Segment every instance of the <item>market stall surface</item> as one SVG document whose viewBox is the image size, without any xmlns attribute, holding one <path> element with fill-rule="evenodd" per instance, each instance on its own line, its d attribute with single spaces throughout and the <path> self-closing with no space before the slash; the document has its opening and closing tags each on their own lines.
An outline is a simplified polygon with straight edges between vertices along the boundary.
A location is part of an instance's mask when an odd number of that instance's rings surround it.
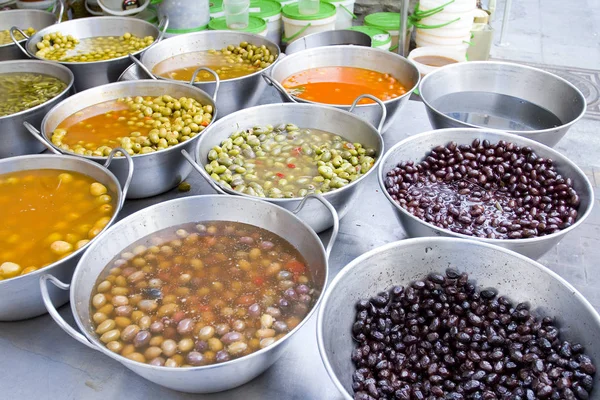
<svg viewBox="0 0 600 400">
<path fill-rule="evenodd" d="M 341 396 L 329 378 L 319 356 L 316 341 L 316 313 L 295 336 L 284 356 L 261 376 L 247 384 L 231 391 L 209 395 L 194 395 L 175 392 L 147 381 L 127 369 L 123 365 L 81 345 L 68 336 L 48 315 L 15 323 L 0 323 L 0 369 L 5 371 L 0 382 L 0 392 L 5 399 L 107 399 L 126 398 L 131 400 L 144 399 L 200 399 L 213 400 L 238 398 L 249 399 L 340 399 Z M 330 260 L 330 280 L 345 265 L 358 256 L 381 245 L 407 237 L 396 220 L 392 208 L 381 192 L 374 173 L 368 180 L 360 200 L 340 223 L 340 234 Z M 592 214 L 585 223 L 539 261 L 566 279 L 585 295 L 596 309 L 600 309 L 600 209 L 596 204 Z M 598 121 L 585 117 L 575 125 L 555 148 L 580 166 L 591 180 L 595 193 L 595 204 L 600 198 L 600 165 L 596 156 L 600 153 L 600 138 L 596 133 Z M 423 103 L 411 100 L 401 112 L 394 125 L 385 135 L 386 149 L 407 136 L 431 130 Z M 214 193 L 197 173 L 192 173 L 188 180 L 192 187 L 191 192 L 181 193 L 175 190 L 153 198 L 127 202 L 121 214 L 120 218 L 158 202 L 178 197 Z M 68 321 L 73 324 L 70 305 L 64 305 L 59 312 Z M 270 103 L 278 101 L 273 91 L 267 91 L 261 103 Z M 326 241 L 329 235 L 326 231 L 321 237 Z"/>
</svg>

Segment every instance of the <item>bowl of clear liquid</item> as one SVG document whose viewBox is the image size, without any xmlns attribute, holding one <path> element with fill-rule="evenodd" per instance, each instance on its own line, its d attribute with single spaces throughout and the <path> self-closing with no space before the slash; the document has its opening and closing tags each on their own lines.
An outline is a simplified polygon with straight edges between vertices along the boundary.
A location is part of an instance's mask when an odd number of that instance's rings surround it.
<svg viewBox="0 0 600 400">
<path fill-rule="evenodd" d="M 433 72 L 423 78 L 419 87 L 420 95 L 427 109 L 429 119 L 434 129 L 475 127 L 473 128 L 491 129 L 520 135 L 552 147 L 556 145 L 567 132 L 569 128 L 583 116 L 586 110 L 585 96 L 571 83 L 560 77 L 542 70 L 527 66 L 503 62 L 467 62 L 448 65 Z"/>
</svg>

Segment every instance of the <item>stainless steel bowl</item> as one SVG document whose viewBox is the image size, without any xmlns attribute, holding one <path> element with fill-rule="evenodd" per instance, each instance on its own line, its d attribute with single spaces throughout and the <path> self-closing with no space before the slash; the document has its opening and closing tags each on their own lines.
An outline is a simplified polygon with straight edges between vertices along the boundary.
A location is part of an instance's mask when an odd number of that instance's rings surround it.
<svg viewBox="0 0 600 400">
<path fill-rule="evenodd" d="M 74 154 L 63 150 L 52 143 L 51 136 L 56 127 L 69 116 L 83 109 L 97 104 L 127 96 L 158 96 L 166 94 L 176 97 L 188 97 L 193 98 L 205 105 L 213 105 L 213 117 L 217 114 L 217 109 L 213 100 L 210 96 L 201 90 L 191 85 L 175 82 L 142 80 L 142 81 L 119 82 L 90 89 L 72 96 L 51 109 L 41 123 L 41 134 L 32 127 L 27 126 L 36 139 L 41 137 L 48 148 L 55 153 Z M 189 140 L 172 147 L 157 152 L 132 156 L 136 170 L 127 197 L 131 199 L 150 197 L 167 191 L 175 187 L 188 176 L 192 169 L 190 165 L 181 157 L 179 151 L 183 149 L 192 151 L 196 142 L 203 133 Z M 125 158 L 120 157 L 115 159 L 109 169 L 124 183 L 127 173 L 127 162 Z M 80 156 L 101 163 L 105 161 L 106 157 Z"/>
<path fill-rule="evenodd" d="M 292 123 L 302 128 L 308 128 L 319 129 L 339 135 L 352 142 L 358 142 L 375 149 L 377 155 L 376 162 L 372 169 L 355 181 L 342 188 L 323 194 L 324 198 L 334 206 L 341 220 L 351 207 L 364 186 L 363 181 L 375 171 L 384 151 L 384 144 L 380 134 L 374 127 L 349 112 L 329 107 L 305 104 L 269 104 L 255 107 L 240 111 L 220 119 L 210 128 L 205 131 L 198 142 L 195 151 L 195 160 L 187 153 L 183 154 L 217 193 L 234 195 L 247 198 L 257 198 L 225 187 L 214 181 L 204 169 L 208 159 L 208 152 L 215 146 L 219 145 L 234 132 L 256 126 L 270 124 L 274 126 L 284 123 Z M 298 217 L 318 233 L 333 226 L 334 221 L 328 211 L 323 205 L 312 202 L 299 213 Z M 280 199 L 266 198 L 267 201 L 289 210 L 294 210 L 301 202 L 303 198 L 284 198 Z"/>
<path fill-rule="evenodd" d="M 51 303 L 46 303 L 51 316 L 68 334 L 83 344 L 110 357 L 144 378 L 157 384 L 179 391 L 195 393 L 206 393 L 227 390 L 246 383 L 260 374 L 274 363 L 284 352 L 291 338 L 311 316 L 317 307 L 327 281 L 329 253 L 337 235 L 337 231 L 332 235 L 326 251 L 315 233 L 304 223 L 288 211 L 268 203 L 252 199 L 213 195 L 187 197 L 160 203 L 142 210 L 120 221 L 94 242 L 81 259 L 73 276 L 71 287 L 71 306 L 77 325 L 84 335 L 79 333 L 63 320 Z M 273 345 L 241 358 L 219 364 L 188 368 L 159 367 L 132 361 L 109 350 L 99 340 L 91 324 L 90 299 L 97 278 L 109 263 L 115 254 L 119 254 L 126 246 L 157 231 L 185 223 L 213 220 L 241 222 L 268 230 L 287 240 L 305 257 L 317 290 L 322 292 L 313 308 L 298 326 Z M 50 280 L 65 290 L 69 287 L 50 275 L 44 275 L 40 280 L 41 291 L 46 298 L 48 288 L 45 281 Z"/>
<path fill-rule="evenodd" d="M 288 45 L 285 49 L 285 54 L 288 55 L 304 50 L 312 48 L 336 45 L 354 45 L 370 47 L 372 43 L 370 36 L 362 32 L 347 30 L 334 30 L 315 33 L 299 38 Z"/>
<path fill-rule="evenodd" d="M 395 285 L 406 285 L 433 272 L 442 273 L 450 266 L 469 274 L 479 288 L 494 287 L 514 302 L 530 302 L 534 316 L 555 316 L 563 338 L 583 345 L 587 354 L 598 364 L 600 357 L 600 316 L 583 296 L 564 279 L 540 264 L 514 252 L 477 241 L 452 238 L 422 238 L 394 242 L 373 250 L 359 257 L 344 267 L 329 285 L 318 314 L 317 325 L 317 335 L 319 350 L 329 375 L 346 400 L 352 400 L 352 374 L 355 369 L 351 359 L 351 353 L 355 345 L 351 333 L 356 313 L 355 305 L 358 300 L 368 298 Z M 596 387 L 589 398 L 598 400 L 600 391 Z"/>
<path fill-rule="evenodd" d="M 453 64 L 437 70 L 423 78 L 419 87 L 420 95 L 426 107 L 429 119 L 434 129 L 472 127 L 476 128 L 497 129 L 525 137 L 552 147 L 561 140 L 571 126 L 585 115 L 586 107 L 585 97 L 575 86 L 564 79 L 550 73 L 527 66 L 503 62 L 469 62 Z"/>
<path fill-rule="evenodd" d="M 48 75 L 59 79 L 64 82 L 67 86 L 60 94 L 44 103 L 29 109 L 13 114 L 5 116 L 0 116 L 0 132 L 2 143 L 0 147 L 0 159 L 10 157 L 26 154 L 40 153 L 46 148 L 33 138 L 23 126 L 24 121 L 35 125 L 39 125 L 44 117 L 50 109 L 68 97 L 71 93 L 74 80 L 73 75 L 69 69 L 58 64 L 50 62 L 33 60 L 18 60 L 16 61 L 10 61 L 0 62 L 0 74 L 11 73 L 35 73 Z"/>
<path fill-rule="evenodd" d="M 39 288 L 39 277 L 47 273 L 51 273 L 63 281 L 69 282 L 81 255 L 89 248 L 89 243 L 67 257 L 37 271 L 0 282 L 0 296 L 3 300 L 0 304 L 0 321 L 11 321 L 27 319 L 43 314 L 47 312 Z M 78 157 L 45 155 L 28 155 L 0 160 L 0 174 L 5 174 L 20 171 L 42 169 L 56 169 L 77 172 L 91 177 L 106 186 L 111 193 L 115 193 L 117 197 L 117 202 L 113 216 L 104 231 L 113 224 L 122 207 L 127 189 L 127 184 L 122 190 L 117 179 L 108 169 L 98 164 Z M 55 307 L 63 306 L 68 300 L 68 293 L 53 288 L 48 295 Z M 97 241 L 98 237 L 89 242 L 93 244 Z M 108 158 L 106 165 L 110 164 L 112 158 Z M 36 229 L 33 225 L 30 229 Z"/>
<path fill-rule="evenodd" d="M 271 83 L 279 92 L 282 101 L 289 102 L 320 104 L 291 95 L 281 86 L 281 82 L 293 74 L 312 68 L 331 66 L 345 66 L 362 68 L 390 74 L 399 80 L 406 89 L 406 94 L 391 100 L 384 101 L 388 117 L 383 128 L 383 133 L 392 125 L 399 112 L 409 99 L 412 92 L 419 84 L 420 76 L 419 71 L 413 63 L 405 58 L 392 52 L 369 47 L 357 46 L 328 46 L 305 50 L 286 56 L 276 63 L 271 72 Z M 363 104 L 358 106 L 357 115 L 376 125 L 380 117 L 380 110 L 377 104 Z M 348 110 L 350 105 L 327 105 L 339 109 Z"/>
<path fill-rule="evenodd" d="M 168 26 L 168 19 L 162 20 L 161 29 L 150 23 L 137 18 L 121 17 L 90 17 L 63 22 L 46 28 L 39 31 L 28 39 L 25 45 L 26 51 L 29 57 L 44 60 L 35 55 L 38 50 L 36 46 L 44 35 L 56 32 L 60 32 L 66 35 L 71 35 L 77 39 L 102 36 L 120 36 L 128 32 L 139 37 L 152 36 L 156 38 L 153 44 L 146 48 L 132 54 L 138 56 L 149 49 L 161 40 L 165 30 Z M 103 61 L 83 62 L 58 62 L 69 68 L 75 76 L 75 88 L 77 92 L 117 81 L 119 77 L 131 62 L 128 56 L 124 56 L 117 58 Z"/>
<path fill-rule="evenodd" d="M 544 145 L 524 137 L 498 131 L 488 131 L 476 129 L 461 129 L 457 128 L 431 131 L 412 136 L 398 143 L 389 150 L 384 157 L 379 167 L 378 176 L 381 189 L 394 208 L 397 217 L 409 237 L 440 236 L 448 236 L 475 240 L 497 245 L 524 255 L 533 259 L 537 259 L 558 244 L 563 237 L 578 227 L 590 215 L 594 202 L 594 193 L 591 184 L 583 171 L 567 158 L 558 152 Z M 493 143 L 503 140 L 514 143 L 520 146 L 529 146 L 541 157 L 552 159 L 557 171 L 566 178 L 572 178 L 573 186 L 580 196 L 580 203 L 577 220 L 573 225 L 556 233 L 545 236 L 525 239 L 490 239 L 476 238 L 443 229 L 424 221 L 409 213 L 398 205 L 391 197 L 385 188 L 384 181 L 387 172 L 394 168 L 399 162 L 408 161 L 420 162 L 435 147 L 439 145 L 445 145 L 452 141 L 461 144 L 471 144 L 474 139 L 482 140 L 486 139 Z"/>
<path fill-rule="evenodd" d="M 240 32 L 226 31 L 201 31 L 203 32 L 190 33 L 169 38 L 151 48 L 142 55 L 141 61 L 150 73 L 158 63 L 175 56 L 187 53 L 221 48 L 244 41 L 258 46 L 265 45 L 273 55 L 278 57 L 280 53 L 279 46 L 259 35 Z M 249 75 L 238 78 L 220 81 L 219 96 L 217 103 L 221 116 L 228 115 L 239 110 L 254 106 L 259 100 L 266 87 L 260 75 L 260 71 Z M 148 79 L 149 75 L 136 65 L 132 65 L 118 80 Z M 215 90 L 215 82 L 198 82 L 193 85 L 211 93 Z M 156 76 L 160 80 L 165 80 L 173 82 L 181 82 L 172 79 Z M 268 71 L 274 66 L 272 65 L 261 71 Z"/>
<path fill-rule="evenodd" d="M 9 30 L 16 25 L 24 30 L 31 27 L 38 31 L 56 23 L 58 21 L 57 16 L 50 12 L 38 10 L 33 10 L 23 9 L 21 10 L 10 10 L 0 12 L 0 31 Z M 0 61 L 5 61 L 29 58 L 13 43 L 0 45 Z M 23 45 L 27 40 L 26 38 L 19 41 Z M 62 2 L 58 2 L 60 6 L 62 8 Z M 62 16 L 62 11 L 58 12 Z"/>
</svg>

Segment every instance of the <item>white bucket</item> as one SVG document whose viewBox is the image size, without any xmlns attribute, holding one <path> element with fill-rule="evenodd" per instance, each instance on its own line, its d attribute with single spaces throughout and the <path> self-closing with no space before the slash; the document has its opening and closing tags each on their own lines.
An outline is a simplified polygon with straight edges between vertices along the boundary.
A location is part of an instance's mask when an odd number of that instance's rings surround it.
<svg viewBox="0 0 600 400">
<path fill-rule="evenodd" d="M 336 18 L 336 7 L 330 4 L 322 2 L 320 5 L 320 10 L 318 14 L 308 19 L 308 16 L 304 16 L 303 19 L 297 19 L 288 15 L 296 14 L 297 4 L 291 4 L 284 7 L 282 19 L 284 30 L 284 37 L 282 41 L 290 43 L 302 37 L 315 33 L 330 31 L 335 29 Z M 322 15 L 328 15 L 323 18 Z"/>
<path fill-rule="evenodd" d="M 466 62 L 465 50 L 460 50 L 444 47 L 422 47 L 412 50 L 408 56 L 408 57 L 417 67 L 422 76 L 432 72 L 443 67 L 436 67 L 420 63 L 414 59 L 423 56 L 440 56 L 449 58 L 457 61 L 458 62 Z"/>
<path fill-rule="evenodd" d="M 430 36 L 425 37 L 421 36 L 415 38 L 415 40 L 417 47 L 436 47 L 443 46 L 466 51 L 470 44 L 469 45 L 470 36 L 462 38 L 446 38 Z"/>
<path fill-rule="evenodd" d="M 471 34 L 472 27 L 455 28 L 451 25 L 447 25 L 449 26 L 431 29 L 421 29 L 417 28 L 416 31 L 417 36 L 424 35 L 436 36 L 441 37 L 464 37 Z"/>
<path fill-rule="evenodd" d="M 281 13 L 276 16 L 266 18 L 262 18 L 267 22 L 267 32 L 266 37 L 275 43 L 279 44 L 281 39 L 283 23 L 282 25 L 282 18 Z"/>
<path fill-rule="evenodd" d="M 455 1 L 445 6 L 443 12 L 456 13 L 467 12 L 476 8 L 476 0 L 455 0 Z M 425 11 L 437 8 L 448 3 L 450 0 L 421 0 L 419 4 L 419 11 Z"/>
<path fill-rule="evenodd" d="M 267 23 L 267 38 L 277 44 L 280 44 L 282 32 L 282 14 L 281 12 L 282 8 L 280 3 L 276 1 L 266 0 L 261 0 L 250 4 L 250 15 L 261 18 Z"/>
<path fill-rule="evenodd" d="M 472 25 L 474 20 L 475 10 L 472 10 L 468 12 L 458 13 L 451 13 L 441 12 L 433 15 L 429 17 L 424 18 L 419 21 L 419 24 L 424 25 L 434 26 L 448 23 L 450 24 L 446 26 L 451 26 L 455 28 L 465 27 L 470 29 Z"/>
<path fill-rule="evenodd" d="M 336 19 L 335 30 L 341 30 L 350 28 L 353 24 L 352 23 L 355 18 L 354 11 L 355 0 L 324 0 L 327 2 L 334 5 L 337 9 L 336 14 Z"/>
</svg>

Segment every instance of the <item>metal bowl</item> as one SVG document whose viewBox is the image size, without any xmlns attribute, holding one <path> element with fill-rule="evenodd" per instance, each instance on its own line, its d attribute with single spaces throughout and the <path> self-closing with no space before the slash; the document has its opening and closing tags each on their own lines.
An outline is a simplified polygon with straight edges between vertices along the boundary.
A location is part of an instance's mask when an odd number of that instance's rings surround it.
<svg viewBox="0 0 600 400">
<path fill-rule="evenodd" d="M 208 152 L 215 146 L 219 145 L 234 132 L 256 126 L 270 124 L 274 126 L 284 123 L 292 123 L 302 128 L 308 128 L 319 129 L 339 135 L 351 142 L 359 142 L 366 146 L 376 149 L 377 158 L 374 167 L 360 178 L 344 187 L 321 195 L 337 209 L 340 219 L 347 213 L 364 187 L 363 181 L 376 170 L 384 151 L 384 144 L 381 136 L 376 129 L 365 121 L 346 111 L 324 106 L 304 104 L 269 104 L 246 109 L 227 116 L 215 122 L 213 126 L 205 131 L 198 142 L 195 151 L 195 161 L 188 153 L 183 154 L 193 166 L 212 187 L 217 193 L 234 195 L 247 198 L 257 198 L 225 187 L 213 180 L 204 168 L 208 158 Z M 312 202 L 299 214 L 299 218 L 317 232 L 321 232 L 333 226 L 334 221 L 329 214 L 326 208 L 319 204 Z M 289 210 L 294 210 L 301 202 L 303 198 L 268 198 L 264 200 Z"/>
<path fill-rule="evenodd" d="M 31 126 L 27 127 L 33 135 L 40 140 L 53 152 L 57 154 L 61 153 L 75 155 L 54 145 L 51 140 L 52 133 L 61 122 L 71 115 L 83 109 L 97 104 L 127 96 L 157 96 L 168 94 L 174 97 L 191 97 L 206 105 L 213 105 L 213 118 L 217 114 L 217 109 L 213 100 L 209 95 L 197 88 L 187 84 L 175 82 L 142 80 L 142 81 L 118 82 L 87 90 L 72 96 L 51 109 L 41 123 L 41 134 Z M 152 153 L 135 155 L 133 159 L 135 171 L 127 198 L 133 199 L 150 197 L 167 191 L 175 187 L 188 176 L 192 168 L 181 156 L 179 152 L 182 148 L 192 152 L 195 143 L 202 133 L 188 140 L 172 147 Z M 110 168 L 121 182 L 125 181 L 127 171 L 125 158 L 120 157 L 115 159 Z M 106 157 L 84 156 L 79 156 L 101 163 L 105 161 Z"/>
<path fill-rule="evenodd" d="M 240 32 L 226 31 L 204 31 L 175 36 L 167 39 L 148 50 L 141 56 L 141 61 L 150 73 L 158 63 L 165 60 L 178 55 L 212 49 L 220 49 L 229 45 L 245 41 L 258 46 L 265 45 L 276 58 L 276 63 L 280 52 L 279 46 L 269 40 L 259 35 Z M 221 80 L 217 105 L 222 116 L 228 115 L 239 110 L 254 106 L 259 100 L 266 87 L 265 83 L 261 78 L 261 72 L 256 72 L 249 75 L 233 79 Z M 131 65 L 118 80 L 149 79 L 148 73 L 135 65 Z M 215 88 L 215 81 L 211 82 L 197 82 L 193 85 L 211 93 Z M 175 82 L 182 82 L 168 78 L 156 76 L 159 80 Z M 263 72 L 268 71 L 274 66 L 272 65 L 261 71 Z"/>
<path fill-rule="evenodd" d="M 3 300 L 0 304 L 0 321 L 11 321 L 27 319 L 43 314 L 47 312 L 39 288 L 39 279 L 42 274 L 51 273 L 64 281 L 69 281 L 81 256 L 90 245 L 87 244 L 70 255 L 45 267 L 31 273 L 6 280 L 0 281 L 0 296 Z M 127 184 L 122 189 L 116 177 L 106 168 L 93 162 L 78 157 L 46 155 L 27 155 L 0 160 L 0 174 L 5 174 L 20 171 L 42 169 L 55 169 L 78 172 L 93 178 L 107 187 L 110 192 L 117 194 L 117 202 L 113 216 L 104 231 L 113 224 L 122 207 L 127 189 Z M 54 306 L 58 307 L 68 302 L 68 293 L 52 287 L 49 296 Z M 98 237 L 89 242 L 93 244 L 97 241 Z M 110 164 L 111 158 L 106 163 Z M 33 225 L 30 229 L 36 229 Z"/>
<path fill-rule="evenodd" d="M 591 213 L 594 201 L 594 193 L 591 184 L 583 171 L 567 158 L 558 152 L 544 145 L 524 137 L 498 131 L 488 131 L 477 129 L 462 129 L 456 128 L 431 131 L 412 136 L 398 143 L 387 152 L 380 164 L 378 173 L 380 188 L 394 208 L 397 217 L 409 237 L 446 236 L 476 240 L 497 245 L 524 255 L 533 259 L 537 259 L 558 244 L 564 236 L 578 227 Z M 486 139 L 493 143 L 503 140 L 514 143 L 520 146 L 529 146 L 541 157 L 552 159 L 557 170 L 560 174 L 573 180 L 573 186 L 580 196 L 580 203 L 576 222 L 571 226 L 556 233 L 545 236 L 523 239 L 491 239 L 477 238 L 453 232 L 436 226 L 418 218 L 402 208 L 392 199 L 385 188 L 384 181 L 387 172 L 396 167 L 399 162 L 408 161 L 420 162 L 435 147 L 439 145 L 445 145 L 452 141 L 458 144 L 471 144 L 474 139 L 482 140 Z"/>
<path fill-rule="evenodd" d="M 329 285 L 318 314 L 317 325 L 317 335 L 319 351 L 329 375 L 346 400 L 352 400 L 352 374 L 355 369 L 351 359 L 351 353 L 355 345 L 351 332 L 356 313 L 355 305 L 358 300 L 368 298 L 395 285 L 406 285 L 433 272 L 444 273 L 446 268 L 452 267 L 469 274 L 479 288 L 494 287 L 514 302 L 530 302 L 534 316 L 555 316 L 563 338 L 582 344 L 590 357 L 598 363 L 600 359 L 600 316 L 583 296 L 564 279 L 540 264 L 514 252 L 495 246 L 475 241 L 452 238 L 422 238 L 394 242 L 373 250 L 359 257 L 344 267 Z M 598 399 L 600 393 L 596 387 L 590 399 Z"/>
<path fill-rule="evenodd" d="M 83 335 L 66 323 L 51 304 L 47 303 L 49 312 L 56 322 L 70 335 L 81 343 L 110 357 L 144 378 L 157 384 L 179 391 L 195 393 L 206 393 L 227 390 L 250 381 L 272 365 L 284 352 L 291 338 L 311 316 L 317 307 L 327 281 L 329 254 L 337 233 L 332 235 L 326 251 L 315 233 L 304 223 L 288 211 L 265 202 L 246 198 L 213 195 L 187 197 L 157 204 L 142 210 L 120 221 L 91 245 L 77 266 L 71 285 L 71 308 L 77 324 Z M 268 230 L 290 242 L 306 259 L 317 290 L 322 292 L 313 308 L 297 327 L 276 343 L 255 353 L 224 363 L 192 368 L 179 368 L 159 367 L 132 361 L 109 350 L 100 341 L 91 324 L 90 299 L 97 278 L 110 262 L 115 254 L 119 254 L 126 246 L 157 231 L 185 223 L 202 221 L 228 221 L 241 222 Z M 44 275 L 39 282 L 45 297 L 47 289 L 46 280 L 50 280 L 64 289 L 69 287 L 50 275 Z"/>
<path fill-rule="evenodd" d="M 29 57 L 44 60 L 35 55 L 38 50 L 36 46 L 44 35 L 56 32 L 60 32 L 66 35 L 71 35 L 78 39 L 103 36 L 120 36 L 128 32 L 139 37 L 152 36 L 157 39 L 148 47 L 131 54 L 138 56 L 149 49 L 161 40 L 165 30 L 168 26 L 168 19 L 163 20 L 161 29 L 150 23 L 136 18 L 122 17 L 89 17 L 60 23 L 41 30 L 29 38 L 25 45 L 26 53 Z M 57 62 L 71 69 L 75 77 L 75 88 L 77 92 L 114 82 L 131 63 L 128 56 L 121 57 L 103 61 L 83 62 Z M 18 45 L 24 51 L 22 46 Z"/>
<path fill-rule="evenodd" d="M 17 61 L 10 61 L 0 62 L 0 74 L 9 73 L 35 73 L 48 75 L 59 79 L 64 82 L 67 86 L 62 92 L 55 97 L 41 104 L 29 109 L 13 114 L 5 116 L 0 116 L 0 134 L 2 137 L 2 146 L 0 146 L 0 159 L 10 157 L 26 154 L 40 153 L 46 148 L 32 137 L 23 126 L 24 121 L 35 125 L 39 125 L 44 117 L 50 109 L 68 97 L 71 93 L 74 80 L 73 74 L 68 68 L 52 62 L 32 60 L 19 60 Z"/>
<path fill-rule="evenodd" d="M 17 25 L 21 28 L 25 29 L 31 27 L 38 31 L 56 23 L 58 19 L 53 13 L 39 10 L 30 10 L 24 9 L 22 10 L 10 10 L 0 12 L 0 31 L 8 30 Z M 29 58 L 13 43 L 0 45 L 0 61 L 5 61 Z M 27 39 L 25 38 L 18 42 L 24 44 Z M 62 11 L 60 11 L 59 15 L 62 15 Z M 62 2 L 58 2 L 62 6 Z"/>
<path fill-rule="evenodd" d="M 586 110 L 585 97 L 575 86 L 564 79 L 545 71 L 527 66 L 503 62 L 469 62 L 453 64 L 439 69 L 423 78 L 419 87 L 420 95 L 426 107 L 430 122 L 435 129 L 472 127 L 477 128 L 497 129 L 525 137 L 552 147 L 561 140 L 571 126 L 583 116 Z"/>
<path fill-rule="evenodd" d="M 372 42 L 370 36 L 362 32 L 347 30 L 334 30 L 315 33 L 299 38 L 288 45 L 285 49 L 285 54 L 289 55 L 296 52 L 312 48 L 336 45 L 354 45 L 371 47 Z"/>
<path fill-rule="evenodd" d="M 271 71 L 270 82 L 278 91 L 282 100 L 286 102 L 293 102 L 319 104 L 324 104 L 310 101 L 291 95 L 281 86 L 281 82 L 291 75 L 312 68 L 331 66 L 345 66 L 362 68 L 390 74 L 399 80 L 406 89 L 406 94 L 391 100 L 384 101 L 388 117 L 383 128 L 383 133 L 392 125 L 399 112 L 409 99 L 412 92 L 419 84 L 420 76 L 418 69 L 412 62 L 401 56 L 392 52 L 369 47 L 357 46 L 328 46 L 305 50 L 289 55 L 278 61 Z M 375 125 L 381 115 L 377 104 L 360 104 L 357 109 L 358 115 Z M 348 110 L 350 105 L 326 105 L 340 109 Z"/>
</svg>

